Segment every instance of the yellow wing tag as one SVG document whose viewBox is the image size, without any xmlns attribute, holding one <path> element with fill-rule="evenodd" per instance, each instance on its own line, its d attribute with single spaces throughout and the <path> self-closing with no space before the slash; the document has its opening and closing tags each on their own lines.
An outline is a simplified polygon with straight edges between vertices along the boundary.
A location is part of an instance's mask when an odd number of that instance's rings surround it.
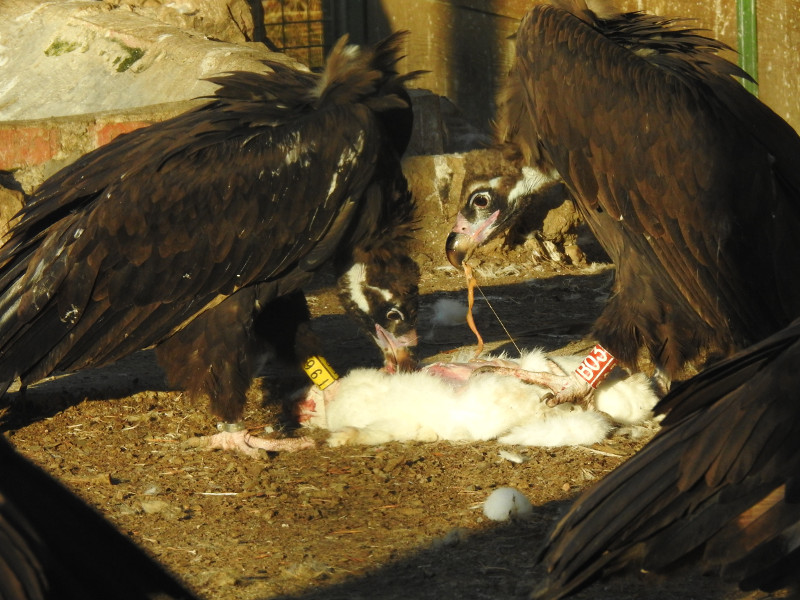
<svg viewBox="0 0 800 600">
<path fill-rule="evenodd" d="M 313 383 L 317 385 L 322 390 L 326 389 L 331 384 L 338 379 L 338 375 L 330 366 L 324 358 L 320 356 L 313 356 L 306 361 L 303 366 L 306 373 Z"/>
</svg>

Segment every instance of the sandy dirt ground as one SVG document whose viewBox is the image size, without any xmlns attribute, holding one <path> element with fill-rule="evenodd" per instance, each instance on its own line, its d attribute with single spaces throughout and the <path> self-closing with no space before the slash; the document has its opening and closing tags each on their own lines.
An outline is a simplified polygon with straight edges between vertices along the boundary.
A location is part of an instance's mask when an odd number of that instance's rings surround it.
<svg viewBox="0 0 800 600">
<path fill-rule="evenodd" d="M 219 600 L 250 599 L 506 599 L 526 597 L 539 579 L 533 561 L 542 540 L 571 498 L 626 460 L 651 437 L 654 427 L 635 439 L 619 434 L 596 446 L 551 449 L 510 447 L 523 461 L 514 463 L 501 456 L 499 443 L 391 443 L 379 446 L 326 447 L 324 432 L 312 432 L 317 448 L 289 454 L 272 454 L 259 460 L 223 452 L 182 450 L 183 440 L 210 432 L 215 422 L 205 409 L 166 385 L 151 353 L 143 352 L 107 368 L 56 378 L 29 389 L 23 404 L 14 393 L 0 401 L 0 426 L 17 448 L 67 485 L 205 598 Z M 522 247 L 515 254 L 477 263 L 481 288 L 519 347 L 580 354 L 593 345 L 585 336 L 608 295 L 613 271 L 603 264 L 580 267 L 530 264 Z M 743 592 L 692 570 L 668 578 L 638 575 L 597 583 L 575 597 L 585 599 L 732 599 L 765 597 Z M 425 361 L 442 360 L 476 342 L 466 325 L 431 327 L 432 307 L 438 298 L 466 299 L 462 275 L 440 261 L 424 259 L 420 323 L 420 355 Z M 356 366 L 380 366 L 376 348 L 343 314 L 326 281 L 309 295 L 317 330 L 326 342 L 326 357 L 341 374 Z M 273 365 L 264 372 L 262 401 L 251 401 L 245 418 L 255 431 L 271 426 L 277 435 L 294 435 L 286 419 L 285 402 L 291 392 L 306 384 L 305 376 L 297 369 Z M 535 506 L 530 520 L 500 525 L 485 519 L 480 507 L 492 489 L 510 485 L 524 492 Z M 479 298 L 476 319 L 489 349 L 515 350 L 491 312 Z"/>
</svg>

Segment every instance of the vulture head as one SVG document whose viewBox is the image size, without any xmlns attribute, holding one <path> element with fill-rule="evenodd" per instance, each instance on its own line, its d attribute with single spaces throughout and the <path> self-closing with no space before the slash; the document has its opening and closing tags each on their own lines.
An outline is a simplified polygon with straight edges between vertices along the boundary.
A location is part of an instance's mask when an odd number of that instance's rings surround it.
<svg viewBox="0 0 800 600">
<path fill-rule="evenodd" d="M 371 335 L 383 354 L 385 368 L 389 373 L 413 371 L 417 368 L 413 350 L 417 343 L 416 323 L 417 319 L 419 267 L 408 255 L 399 255 L 390 262 L 379 260 L 357 260 L 339 279 L 339 296 L 344 309 Z"/>
<path fill-rule="evenodd" d="M 557 173 L 526 166 L 509 173 L 503 173 L 493 177 L 479 177 L 464 185 L 463 202 L 454 226 L 446 241 L 446 251 L 449 262 L 458 269 L 476 248 L 501 233 L 508 231 L 532 205 L 541 203 L 549 208 L 555 206 L 554 202 L 563 201 L 566 191 Z"/>
<path fill-rule="evenodd" d="M 340 302 L 345 310 L 375 342 L 383 354 L 385 370 L 390 373 L 413 371 L 417 366 L 414 352 L 417 342 L 418 285 L 420 277 L 419 265 L 410 257 L 410 247 L 417 224 L 416 205 L 403 177 L 399 177 L 392 185 L 399 186 L 391 192 L 392 201 L 386 203 L 374 235 L 366 236 L 354 248 L 348 259 L 338 265 L 338 287 Z"/>
</svg>

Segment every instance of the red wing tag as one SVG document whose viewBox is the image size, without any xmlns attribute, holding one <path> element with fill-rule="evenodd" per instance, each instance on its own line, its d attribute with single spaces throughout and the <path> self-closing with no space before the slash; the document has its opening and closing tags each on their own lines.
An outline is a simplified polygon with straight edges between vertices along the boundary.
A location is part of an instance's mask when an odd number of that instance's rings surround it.
<svg viewBox="0 0 800 600">
<path fill-rule="evenodd" d="M 598 386 L 612 370 L 616 363 L 616 359 L 607 351 L 601 346 L 598 343 L 591 352 L 586 356 L 582 362 L 576 369 L 577 374 L 594 388 Z"/>
</svg>

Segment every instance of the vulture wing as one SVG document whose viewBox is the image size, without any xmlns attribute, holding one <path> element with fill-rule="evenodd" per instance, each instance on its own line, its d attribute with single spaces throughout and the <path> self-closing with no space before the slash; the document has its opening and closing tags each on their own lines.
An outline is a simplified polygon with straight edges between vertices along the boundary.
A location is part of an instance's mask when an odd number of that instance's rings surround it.
<svg viewBox="0 0 800 600">
<path fill-rule="evenodd" d="M 798 362 L 800 358 L 800 320 L 772 336 L 680 385 L 662 401 L 657 410 L 668 411 L 660 432 L 645 448 L 578 499 L 548 539 L 544 561 L 549 573 L 536 598 L 559 599 L 598 577 L 624 569 L 639 568 L 660 573 L 697 554 L 705 567 L 719 570 L 724 578 L 738 582 L 743 589 L 775 590 L 796 583 L 800 559 L 800 497 L 797 492 L 800 469 L 800 405 L 796 397 Z"/>
</svg>

